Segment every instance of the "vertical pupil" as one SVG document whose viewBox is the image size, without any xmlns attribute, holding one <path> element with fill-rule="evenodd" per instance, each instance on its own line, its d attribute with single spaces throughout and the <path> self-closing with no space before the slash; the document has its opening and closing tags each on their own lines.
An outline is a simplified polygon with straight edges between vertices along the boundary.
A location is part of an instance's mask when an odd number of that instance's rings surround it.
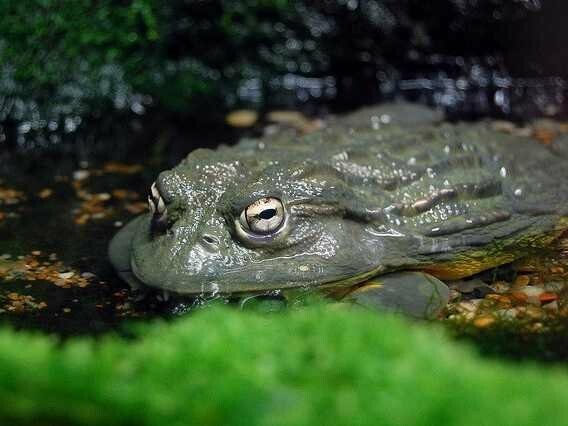
<svg viewBox="0 0 568 426">
<path fill-rule="evenodd" d="M 257 216 L 260 218 L 266 220 L 270 219 L 276 215 L 276 209 L 265 209 Z"/>
</svg>

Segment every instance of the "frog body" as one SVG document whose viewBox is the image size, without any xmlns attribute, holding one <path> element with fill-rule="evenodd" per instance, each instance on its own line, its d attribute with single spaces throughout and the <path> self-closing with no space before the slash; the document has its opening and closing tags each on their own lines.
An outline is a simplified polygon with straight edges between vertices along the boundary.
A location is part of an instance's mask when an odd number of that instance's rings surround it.
<svg viewBox="0 0 568 426">
<path fill-rule="evenodd" d="M 493 130 L 489 123 L 445 124 L 434 110 L 409 104 L 395 104 L 366 109 L 330 122 L 322 129 L 301 137 L 288 131 L 258 139 L 245 139 L 233 146 L 222 146 L 215 150 L 199 149 L 190 153 L 176 168 L 160 173 L 149 194 L 150 212 L 137 217 L 117 234 L 110 245 L 110 259 L 121 276 L 134 285 L 143 285 L 184 295 L 215 294 L 246 294 L 298 288 L 334 290 L 355 288 L 369 279 L 403 271 L 420 271 L 441 279 L 460 279 L 512 261 L 549 245 L 568 225 L 568 144 L 558 142 L 546 147 L 534 141 Z"/>
</svg>

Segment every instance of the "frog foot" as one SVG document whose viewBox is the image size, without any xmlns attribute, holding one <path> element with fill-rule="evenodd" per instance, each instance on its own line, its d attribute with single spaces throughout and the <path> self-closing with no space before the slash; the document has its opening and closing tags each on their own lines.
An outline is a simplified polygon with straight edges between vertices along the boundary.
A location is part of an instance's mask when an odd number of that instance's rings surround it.
<svg viewBox="0 0 568 426">
<path fill-rule="evenodd" d="M 430 319 L 437 317 L 449 301 L 449 290 L 447 285 L 431 275 L 420 272 L 399 272 L 376 277 L 346 295 L 342 300 L 368 308 L 380 310 L 399 312 L 415 318 Z"/>
</svg>

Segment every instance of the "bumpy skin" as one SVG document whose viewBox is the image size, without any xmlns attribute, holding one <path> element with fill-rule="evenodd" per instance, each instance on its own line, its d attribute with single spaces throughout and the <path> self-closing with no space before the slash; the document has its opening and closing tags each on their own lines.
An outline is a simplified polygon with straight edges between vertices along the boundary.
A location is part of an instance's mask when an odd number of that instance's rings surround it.
<svg viewBox="0 0 568 426">
<path fill-rule="evenodd" d="M 305 136 L 283 133 L 257 140 L 244 140 L 232 147 L 194 151 L 174 169 L 160 173 L 155 185 L 165 204 L 166 214 L 145 214 L 130 223 L 114 238 L 110 248 L 111 261 L 124 278 L 150 286 L 183 294 L 256 292 L 299 287 L 331 288 L 356 284 L 376 275 L 397 270 L 424 270 L 441 278 L 458 279 L 518 258 L 549 243 L 566 225 L 564 219 L 568 214 L 568 143 L 545 147 L 533 141 L 491 131 L 488 124 L 439 124 L 440 116 L 431 110 L 407 104 L 396 104 L 361 111 L 330 123 L 326 128 Z M 276 235 L 263 236 L 260 243 L 243 237 L 238 224 L 241 212 L 255 200 L 267 197 L 282 199 L 287 219 Z"/>
</svg>

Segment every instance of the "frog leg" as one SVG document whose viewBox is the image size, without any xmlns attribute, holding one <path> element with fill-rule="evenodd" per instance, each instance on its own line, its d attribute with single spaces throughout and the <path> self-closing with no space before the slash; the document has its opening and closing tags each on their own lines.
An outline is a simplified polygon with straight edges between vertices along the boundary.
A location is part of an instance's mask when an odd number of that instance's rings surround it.
<svg viewBox="0 0 568 426">
<path fill-rule="evenodd" d="M 420 272 L 399 272 L 376 277 L 346 295 L 342 300 L 369 308 L 399 312 L 417 318 L 431 319 L 437 316 L 449 301 L 449 289 L 443 282 L 428 274 Z"/>
<path fill-rule="evenodd" d="M 145 288 L 144 284 L 136 277 L 132 271 L 130 261 L 132 240 L 140 224 L 144 218 L 143 215 L 129 223 L 120 231 L 115 236 L 111 241 L 108 254 L 110 260 L 118 275 L 135 291 Z"/>
</svg>

